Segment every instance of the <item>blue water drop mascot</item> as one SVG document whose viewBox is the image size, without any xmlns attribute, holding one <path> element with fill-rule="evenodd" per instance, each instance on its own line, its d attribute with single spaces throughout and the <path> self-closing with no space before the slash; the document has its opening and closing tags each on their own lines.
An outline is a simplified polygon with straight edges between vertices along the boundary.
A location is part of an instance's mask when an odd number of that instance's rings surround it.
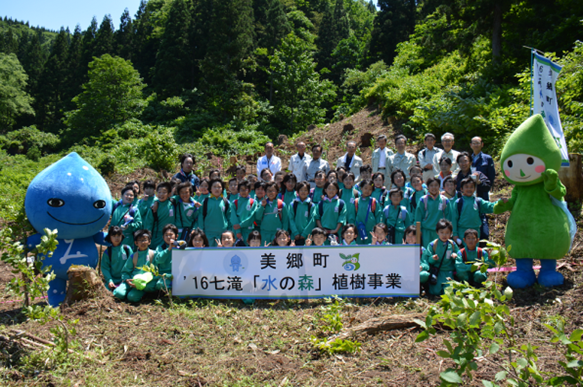
<svg viewBox="0 0 583 387">
<path fill-rule="evenodd" d="M 44 266 L 52 266 L 56 277 L 50 284 L 48 301 L 51 306 L 59 306 L 66 296 L 67 269 L 72 265 L 84 265 L 96 268 L 98 260 L 98 252 L 95 244 L 104 244 L 104 234 L 102 230 L 107 223 L 112 210 L 112 197 L 108 186 L 100 174 L 88 163 L 76 153 L 71 153 L 42 171 L 32 181 L 27 190 L 25 200 L 25 211 L 30 222 L 38 233 L 28 238 L 27 245 L 31 250 L 39 243 L 44 229 L 58 230 L 58 245 L 52 257 L 44 259 Z"/>
</svg>

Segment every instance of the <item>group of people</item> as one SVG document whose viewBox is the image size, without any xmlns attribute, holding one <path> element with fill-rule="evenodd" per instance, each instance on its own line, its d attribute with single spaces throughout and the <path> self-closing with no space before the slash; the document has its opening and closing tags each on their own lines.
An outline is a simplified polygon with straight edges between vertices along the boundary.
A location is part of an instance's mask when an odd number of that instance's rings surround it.
<svg viewBox="0 0 583 387">
<path fill-rule="evenodd" d="M 495 177 L 494 165 L 491 157 L 481 152 L 484 142 L 477 136 L 470 141 L 473 154 L 453 150 L 454 136 L 448 132 L 440 138 L 444 149 L 435 148 L 436 138 L 432 133 L 425 136 L 425 148 L 418 153 L 418 158 L 406 151 L 407 137 L 400 135 L 395 138 L 396 153 L 387 148 L 387 139 L 383 134 L 377 138 L 378 148 L 373 152 L 371 164 L 365 164 L 356 154 L 357 147 L 354 141 L 347 142 L 347 153 L 338 159 L 334 169 L 322 157 L 322 147 L 314 144 L 311 156 L 305 153 L 306 147 L 302 141 L 297 144 L 298 153 L 291 157 L 287 173 L 283 171 L 281 159 L 273 154 L 273 143 L 266 143 L 265 154 L 257 161 L 257 174 L 247 174 L 245 167 L 237 167 L 235 176 L 225 180 L 216 168 L 201 179 L 193 173 L 194 157 L 189 153 L 180 158 L 181 169 L 170 181 L 157 184 L 152 180 L 130 182 L 121 191 L 121 199 L 114 204 L 107 240 L 111 245 L 103 255 L 101 267 L 107 288 L 118 298 L 137 303 L 147 291 L 166 290 L 171 287 L 171 250 L 175 248 L 234 247 L 295 246 L 416 244 L 416 232 L 421 233 L 423 248 L 420 271 L 421 282 L 427 284 L 429 293 L 440 294 L 448 276 L 481 284 L 485 279 L 484 274 L 470 271 L 468 262 L 482 260 L 493 266 L 485 251 L 477 246 L 487 229 L 486 214 L 492 213 L 494 204 L 489 201 L 489 192 Z M 155 264 L 158 276 L 147 281 L 136 281 L 143 273 L 143 265 Z M 421 230 L 416 229 L 416 222 L 420 222 Z"/>
</svg>

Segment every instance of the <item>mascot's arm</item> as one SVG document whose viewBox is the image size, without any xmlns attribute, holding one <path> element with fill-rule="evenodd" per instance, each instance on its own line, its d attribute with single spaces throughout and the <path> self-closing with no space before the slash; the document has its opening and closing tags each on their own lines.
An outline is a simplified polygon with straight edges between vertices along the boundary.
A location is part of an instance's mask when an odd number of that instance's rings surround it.
<svg viewBox="0 0 583 387">
<path fill-rule="evenodd" d="M 93 239 L 96 244 L 109 246 L 112 245 L 105 241 L 105 239 L 106 233 L 105 233 L 101 231 L 93 235 Z"/>
<path fill-rule="evenodd" d="M 549 169 L 542 173 L 544 184 L 544 188 L 546 192 L 554 197 L 559 201 L 563 200 L 563 199 L 566 194 L 566 189 L 559 179 L 558 174 L 555 170 Z"/>
<path fill-rule="evenodd" d="M 500 214 L 507 211 L 511 211 L 517 199 L 518 193 L 516 188 L 514 188 L 512 192 L 512 195 L 510 199 L 506 202 L 502 200 L 498 200 L 494 206 L 493 211 L 494 214 Z"/>
</svg>

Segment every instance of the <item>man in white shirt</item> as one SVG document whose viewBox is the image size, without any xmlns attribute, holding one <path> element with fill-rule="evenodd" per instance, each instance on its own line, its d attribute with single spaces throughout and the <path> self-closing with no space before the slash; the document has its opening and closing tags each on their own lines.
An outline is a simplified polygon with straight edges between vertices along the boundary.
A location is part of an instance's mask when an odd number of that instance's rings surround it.
<svg viewBox="0 0 583 387">
<path fill-rule="evenodd" d="M 380 146 L 376 149 L 375 149 L 372 155 L 372 168 L 373 174 L 379 172 L 383 172 L 385 175 L 385 182 L 390 181 L 389 170 L 389 163 L 390 165 L 389 157 L 394 154 L 392 150 L 386 147 L 387 142 L 387 138 L 384 134 L 377 137 L 377 144 Z"/>
<path fill-rule="evenodd" d="M 268 142 L 265 146 L 265 156 L 259 158 L 257 164 L 257 173 L 258 179 L 262 180 L 261 175 L 261 171 L 266 168 L 270 169 L 273 175 L 274 174 L 282 169 L 281 159 L 273 154 L 274 148 L 274 143 Z"/>
<path fill-rule="evenodd" d="M 322 160 L 321 156 L 323 149 L 320 145 L 314 145 L 312 148 L 312 159 L 310 162 L 306 163 L 307 165 L 305 177 L 301 180 L 307 180 L 310 184 L 311 188 L 315 188 L 315 175 L 318 171 L 323 170 L 327 175 L 330 170 L 329 164 L 326 160 Z"/>
<path fill-rule="evenodd" d="M 296 176 L 298 182 L 302 181 L 305 177 L 307 167 L 308 163 L 312 160 L 311 156 L 305 154 L 306 146 L 304 142 L 297 142 L 296 147 L 298 153 L 294 155 L 290 158 L 288 169 Z"/>
<path fill-rule="evenodd" d="M 347 144 L 347 153 L 343 156 L 339 158 L 336 163 L 336 167 L 344 167 L 347 172 L 352 172 L 355 176 L 355 182 L 359 182 L 360 172 L 360 167 L 364 164 L 361 158 L 355 155 L 356 149 L 356 142 L 351 140 Z"/>
<path fill-rule="evenodd" d="M 451 172 L 456 175 L 459 171 L 459 167 L 457 163 L 457 157 L 459 156 L 459 152 L 452 149 L 454 144 L 454 134 L 447 132 L 441 136 L 441 142 L 444 150 L 440 152 L 434 156 L 433 161 L 434 171 L 434 175 L 438 175 L 441 172 L 439 162 L 442 156 L 447 156 L 452 162 Z"/>
<path fill-rule="evenodd" d="M 434 147 L 436 141 L 436 137 L 431 133 L 426 133 L 424 140 L 426 147 L 418 153 L 418 159 L 420 166 L 423 170 L 423 181 L 425 182 L 431 177 L 435 177 L 433 161 L 435 155 L 439 154 L 442 150 Z"/>
<path fill-rule="evenodd" d="M 389 179 L 384 182 L 386 187 L 392 186 L 390 178 L 391 173 L 395 170 L 398 169 L 402 170 L 405 173 L 406 181 L 410 181 L 410 168 L 415 165 L 417 161 L 414 155 L 405 151 L 407 139 L 404 135 L 399 135 L 395 138 L 395 142 L 397 153 L 389 157 L 390 162 L 389 175 Z"/>
</svg>

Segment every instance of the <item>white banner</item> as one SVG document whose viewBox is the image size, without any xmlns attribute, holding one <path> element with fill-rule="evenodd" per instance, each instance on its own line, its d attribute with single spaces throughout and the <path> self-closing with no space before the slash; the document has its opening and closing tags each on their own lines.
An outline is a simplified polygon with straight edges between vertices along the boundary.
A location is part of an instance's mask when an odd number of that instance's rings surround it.
<svg viewBox="0 0 583 387">
<path fill-rule="evenodd" d="M 195 297 L 237 299 L 244 298 L 267 299 L 302 299 L 328 297 L 335 295 L 347 297 L 415 297 L 419 295 L 420 265 L 420 245 L 397 245 L 395 246 L 336 246 L 314 247 L 220 248 L 172 250 L 173 295 Z"/>
<path fill-rule="evenodd" d="M 533 103 L 533 114 L 541 114 L 550 132 L 561 151 L 562 159 L 562 166 L 569 166 L 569 156 L 565 139 L 560 119 L 555 87 L 557 78 L 562 68 L 561 66 L 542 56 L 535 52 L 534 53 Z"/>
</svg>

